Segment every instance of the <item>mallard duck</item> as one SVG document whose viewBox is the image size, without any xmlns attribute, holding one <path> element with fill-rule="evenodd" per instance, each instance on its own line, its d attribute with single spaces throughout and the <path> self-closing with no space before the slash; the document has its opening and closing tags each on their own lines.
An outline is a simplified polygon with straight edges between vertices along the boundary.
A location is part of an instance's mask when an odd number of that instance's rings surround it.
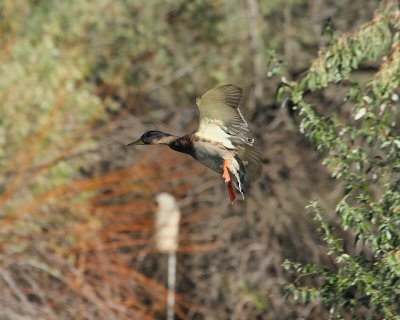
<svg viewBox="0 0 400 320">
<path fill-rule="evenodd" d="M 244 198 L 244 186 L 257 177 L 260 173 L 260 154 L 257 148 L 253 145 L 254 139 L 248 136 L 249 131 L 248 126 L 239 109 L 243 91 L 238 87 L 230 84 L 213 88 L 209 90 L 195 100 L 199 110 L 199 127 L 197 131 L 180 137 L 159 131 L 147 131 L 137 140 L 126 146 L 143 145 L 153 145 L 160 144 L 167 145 L 173 150 L 191 155 L 195 159 L 212 170 L 222 175 L 227 187 L 231 203 L 235 201 L 236 196 L 232 183 Z"/>
</svg>

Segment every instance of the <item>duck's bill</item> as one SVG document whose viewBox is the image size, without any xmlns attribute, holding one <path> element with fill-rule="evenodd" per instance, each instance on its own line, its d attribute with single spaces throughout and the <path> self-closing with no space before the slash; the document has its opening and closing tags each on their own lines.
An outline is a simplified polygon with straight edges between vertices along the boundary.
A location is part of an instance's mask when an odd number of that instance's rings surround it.
<svg viewBox="0 0 400 320">
<path fill-rule="evenodd" d="M 144 142 L 143 141 L 139 139 L 139 140 L 132 142 L 128 144 L 127 143 L 127 147 L 137 145 L 144 145 Z"/>
</svg>

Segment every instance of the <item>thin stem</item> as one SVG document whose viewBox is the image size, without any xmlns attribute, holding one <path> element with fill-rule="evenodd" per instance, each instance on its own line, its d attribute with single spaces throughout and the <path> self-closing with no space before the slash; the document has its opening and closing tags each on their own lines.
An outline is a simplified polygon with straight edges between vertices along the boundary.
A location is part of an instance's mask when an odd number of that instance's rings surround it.
<svg viewBox="0 0 400 320">
<path fill-rule="evenodd" d="M 173 320 L 174 318 L 175 293 L 176 273 L 176 252 L 171 252 L 168 256 L 168 286 L 167 307 L 167 319 L 169 320 Z"/>
</svg>

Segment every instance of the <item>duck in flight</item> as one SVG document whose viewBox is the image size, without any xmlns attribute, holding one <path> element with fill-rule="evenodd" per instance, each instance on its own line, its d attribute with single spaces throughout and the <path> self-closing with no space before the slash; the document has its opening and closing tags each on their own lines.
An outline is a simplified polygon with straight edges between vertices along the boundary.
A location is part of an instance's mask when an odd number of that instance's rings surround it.
<svg viewBox="0 0 400 320">
<path fill-rule="evenodd" d="M 209 90 L 195 100 L 199 110 L 199 127 L 197 131 L 180 137 L 159 131 L 147 131 L 138 140 L 128 144 L 127 146 L 140 145 L 153 145 L 160 144 L 167 145 L 173 150 L 191 155 L 195 159 L 212 170 L 222 175 L 227 187 L 231 203 L 235 201 L 236 195 L 233 186 L 239 191 L 243 198 L 245 186 L 259 176 L 261 167 L 259 150 L 253 145 L 254 139 L 248 136 L 249 131 L 248 126 L 239 109 L 243 91 L 238 87 L 230 84 L 213 88 Z"/>
</svg>

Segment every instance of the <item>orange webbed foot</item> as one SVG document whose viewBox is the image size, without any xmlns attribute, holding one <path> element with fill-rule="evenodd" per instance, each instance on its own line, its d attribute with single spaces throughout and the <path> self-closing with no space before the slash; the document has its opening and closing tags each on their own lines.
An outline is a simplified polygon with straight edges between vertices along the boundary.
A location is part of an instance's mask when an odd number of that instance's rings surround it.
<svg viewBox="0 0 400 320">
<path fill-rule="evenodd" d="M 234 189 L 232 185 L 232 181 L 230 181 L 227 183 L 227 187 L 230 199 L 231 204 L 233 205 L 235 198 L 236 200 L 236 195 Z"/>
<path fill-rule="evenodd" d="M 225 159 L 223 160 L 223 164 L 222 171 L 223 171 L 222 175 L 225 180 L 226 184 L 227 183 L 232 180 L 231 179 L 227 167 L 227 160 Z"/>
<path fill-rule="evenodd" d="M 236 195 L 233 187 L 229 172 L 227 166 L 227 160 L 225 159 L 224 158 L 222 170 L 222 175 L 227 185 L 228 192 L 230 199 L 231 204 L 233 204 L 235 199 L 236 199 Z"/>
</svg>

